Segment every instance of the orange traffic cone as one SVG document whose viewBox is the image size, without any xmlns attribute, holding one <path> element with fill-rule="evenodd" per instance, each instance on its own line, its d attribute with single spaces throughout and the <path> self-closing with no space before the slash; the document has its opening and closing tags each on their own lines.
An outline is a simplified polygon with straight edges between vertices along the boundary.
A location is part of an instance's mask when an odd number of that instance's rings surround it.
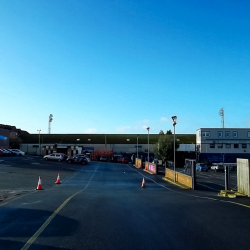
<svg viewBox="0 0 250 250">
<path fill-rule="evenodd" d="M 143 176 L 142 185 L 141 187 L 145 188 L 145 181 Z"/>
<path fill-rule="evenodd" d="M 55 183 L 58 184 L 62 184 L 60 182 L 60 178 L 59 173 L 57 179 Z"/>
<path fill-rule="evenodd" d="M 43 190 L 42 187 L 41 177 L 39 175 L 38 185 L 36 190 Z"/>
</svg>

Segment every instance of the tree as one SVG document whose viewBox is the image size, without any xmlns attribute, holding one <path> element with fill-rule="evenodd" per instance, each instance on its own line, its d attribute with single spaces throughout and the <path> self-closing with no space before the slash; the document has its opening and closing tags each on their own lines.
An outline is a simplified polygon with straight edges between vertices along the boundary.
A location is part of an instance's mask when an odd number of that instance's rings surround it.
<svg viewBox="0 0 250 250">
<path fill-rule="evenodd" d="M 173 136 L 168 135 L 164 135 L 164 136 L 159 137 L 158 142 L 155 147 L 154 149 L 154 153 L 155 155 L 158 159 L 162 159 L 164 162 L 169 161 L 173 161 L 174 159 L 174 141 Z M 175 148 L 178 149 L 179 147 L 179 143 L 176 139 L 175 144 Z"/>
<path fill-rule="evenodd" d="M 9 141 L 9 147 L 13 149 L 19 149 L 20 147 L 20 143 L 22 142 L 20 138 L 19 139 L 19 135 L 15 132 L 10 132 Z"/>
<path fill-rule="evenodd" d="M 167 130 L 166 134 L 172 134 L 172 131 L 171 130 Z"/>
<path fill-rule="evenodd" d="M 159 134 L 164 134 L 163 130 L 161 130 L 160 129 Z"/>
</svg>

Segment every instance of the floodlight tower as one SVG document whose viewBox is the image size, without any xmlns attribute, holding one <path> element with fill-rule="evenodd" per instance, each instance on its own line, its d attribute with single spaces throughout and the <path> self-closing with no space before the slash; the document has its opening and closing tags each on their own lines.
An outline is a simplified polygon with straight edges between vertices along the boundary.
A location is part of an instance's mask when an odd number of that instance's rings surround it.
<svg viewBox="0 0 250 250">
<path fill-rule="evenodd" d="M 53 119 L 53 115 L 51 113 L 49 116 L 48 129 L 48 134 L 52 133 L 51 132 L 51 123 Z"/>
<path fill-rule="evenodd" d="M 219 111 L 219 114 L 222 118 L 221 122 L 222 124 L 223 129 L 224 127 L 224 110 L 222 107 Z"/>
</svg>

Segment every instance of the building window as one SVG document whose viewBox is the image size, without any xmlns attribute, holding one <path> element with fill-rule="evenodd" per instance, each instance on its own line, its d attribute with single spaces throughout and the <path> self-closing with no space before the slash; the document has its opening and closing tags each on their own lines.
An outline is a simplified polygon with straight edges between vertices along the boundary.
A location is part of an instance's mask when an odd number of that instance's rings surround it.
<svg viewBox="0 0 250 250">
<path fill-rule="evenodd" d="M 226 144 L 226 148 L 231 148 L 231 144 Z"/>
<path fill-rule="evenodd" d="M 233 132 L 233 137 L 238 137 L 238 132 L 234 131 Z"/>
<path fill-rule="evenodd" d="M 225 133 L 225 137 L 230 137 L 230 131 L 226 131 Z"/>
<path fill-rule="evenodd" d="M 250 137 L 250 131 L 248 131 L 247 134 L 248 137 Z"/>
<path fill-rule="evenodd" d="M 223 144 L 218 144 L 218 148 L 223 148 Z"/>
<path fill-rule="evenodd" d="M 206 132 L 208 131 L 204 132 L 206 131 L 202 132 L 202 137 L 209 137 L 210 136 L 210 132 Z"/>
<path fill-rule="evenodd" d="M 218 131 L 218 137 L 223 137 L 223 132 L 222 131 Z"/>
<path fill-rule="evenodd" d="M 215 148 L 215 144 L 210 144 L 210 148 Z"/>
<path fill-rule="evenodd" d="M 247 148 L 247 144 L 242 144 L 242 148 L 246 149 Z"/>
<path fill-rule="evenodd" d="M 234 144 L 234 148 L 239 148 L 239 144 Z"/>
</svg>

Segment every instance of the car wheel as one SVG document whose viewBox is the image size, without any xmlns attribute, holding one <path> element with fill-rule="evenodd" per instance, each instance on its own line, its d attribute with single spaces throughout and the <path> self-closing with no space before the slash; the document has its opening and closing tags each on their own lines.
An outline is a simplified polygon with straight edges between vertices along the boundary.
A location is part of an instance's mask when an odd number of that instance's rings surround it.
<svg viewBox="0 0 250 250">
<path fill-rule="evenodd" d="M 46 156 L 45 160 L 47 161 L 48 159 Z"/>
<path fill-rule="evenodd" d="M 68 160 L 68 163 L 72 163 L 72 161 L 70 160 Z"/>
<path fill-rule="evenodd" d="M 59 162 L 61 162 L 61 159 L 58 159 Z"/>
</svg>

